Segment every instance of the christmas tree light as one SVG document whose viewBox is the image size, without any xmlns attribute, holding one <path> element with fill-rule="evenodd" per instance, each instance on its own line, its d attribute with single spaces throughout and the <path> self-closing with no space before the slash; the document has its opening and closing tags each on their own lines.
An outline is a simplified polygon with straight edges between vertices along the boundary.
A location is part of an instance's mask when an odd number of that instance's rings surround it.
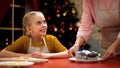
<svg viewBox="0 0 120 68">
<path fill-rule="evenodd" d="M 48 24 L 48 32 L 46 33 L 51 34 L 57 36 L 57 37 L 63 45 L 64 45 L 68 48 L 72 46 L 70 45 L 73 45 L 75 41 L 76 37 L 76 33 L 77 33 L 78 26 L 77 22 L 79 21 L 79 18 L 77 18 L 77 11 L 74 5 L 74 3 L 73 3 L 68 0 L 38 0 L 39 8 L 39 10 L 43 12 L 46 17 Z"/>
</svg>

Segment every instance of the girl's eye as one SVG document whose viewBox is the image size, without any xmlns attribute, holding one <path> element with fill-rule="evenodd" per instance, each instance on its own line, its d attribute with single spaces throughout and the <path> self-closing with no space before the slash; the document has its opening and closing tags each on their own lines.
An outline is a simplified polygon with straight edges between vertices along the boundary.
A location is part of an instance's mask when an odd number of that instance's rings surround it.
<svg viewBox="0 0 120 68">
<path fill-rule="evenodd" d="M 38 25 L 47 24 L 46 20 L 42 21 L 44 22 L 38 21 L 36 24 Z"/>
<path fill-rule="evenodd" d="M 47 24 L 46 20 L 44 20 L 43 23 L 46 24 Z"/>
<path fill-rule="evenodd" d="M 40 25 L 42 23 L 39 21 L 35 24 Z"/>
</svg>

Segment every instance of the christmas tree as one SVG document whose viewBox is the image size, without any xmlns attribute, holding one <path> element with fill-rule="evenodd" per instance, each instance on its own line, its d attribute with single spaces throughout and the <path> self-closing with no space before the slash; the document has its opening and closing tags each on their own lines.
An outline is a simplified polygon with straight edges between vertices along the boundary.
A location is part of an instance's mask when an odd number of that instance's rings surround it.
<svg viewBox="0 0 120 68">
<path fill-rule="evenodd" d="M 40 10 L 44 14 L 48 24 L 48 32 L 46 33 L 54 35 L 60 40 L 60 42 L 68 48 L 70 48 L 74 43 L 76 38 L 76 34 L 78 29 L 79 23 L 78 24 L 79 18 L 77 18 L 77 14 L 78 14 L 74 5 L 76 5 L 68 0 L 38 0 L 39 11 Z"/>
</svg>

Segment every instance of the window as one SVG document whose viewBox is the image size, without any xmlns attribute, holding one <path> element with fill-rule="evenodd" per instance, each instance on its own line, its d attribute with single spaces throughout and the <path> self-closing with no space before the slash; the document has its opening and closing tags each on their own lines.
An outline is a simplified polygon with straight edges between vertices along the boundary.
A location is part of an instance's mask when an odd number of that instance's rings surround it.
<svg viewBox="0 0 120 68">
<path fill-rule="evenodd" d="M 0 48 L 4 48 L 5 47 L 13 42 L 22 35 L 23 35 L 22 20 L 22 18 L 25 13 L 25 0 L 12 0 L 12 2 L 9 7 L 6 14 L 5 15 L 3 19 L 1 24 L 0 25 Z"/>
</svg>

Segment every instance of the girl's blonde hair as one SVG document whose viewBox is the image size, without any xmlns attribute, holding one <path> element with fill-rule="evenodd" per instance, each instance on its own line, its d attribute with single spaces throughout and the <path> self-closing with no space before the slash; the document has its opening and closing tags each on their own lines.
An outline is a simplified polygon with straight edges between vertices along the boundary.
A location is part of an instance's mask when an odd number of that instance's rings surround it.
<svg viewBox="0 0 120 68">
<path fill-rule="evenodd" d="M 44 16 L 42 12 L 38 11 L 32 11 L 27 13 L 26 13 L 23 18 L 22 22 L 23 26 L 24 34 L 29 35 L 29 34 L 26 30 L 26 26 L 30 26 L 31 24 L 30 19 L 34 16 L 38 14 L 40 14 Z"/>
</svg>

